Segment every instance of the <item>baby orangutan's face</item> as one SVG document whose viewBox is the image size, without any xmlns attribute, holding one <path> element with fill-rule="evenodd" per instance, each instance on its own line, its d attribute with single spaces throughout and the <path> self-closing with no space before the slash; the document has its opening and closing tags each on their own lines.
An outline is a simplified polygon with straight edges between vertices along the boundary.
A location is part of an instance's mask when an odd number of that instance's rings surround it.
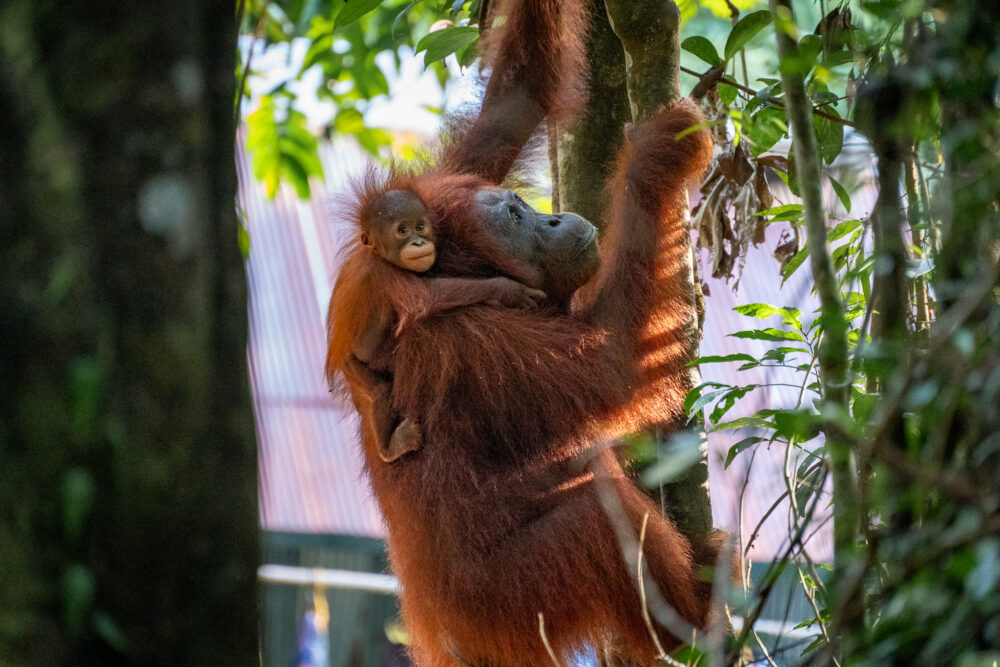
<svg viewBox="0 0 1000 667">
<path fill-rule="evenodd" d="M 367 233 L 362 239 L 366 244 L 372 245 L 375 252 L 385 260 L 403 269 L 418 273 L 426 272 L 433 266 L 436 256 L 433 228 L 426 207 L 415 193 L 401 190 L 387 192 L 382 196 L 381 209 L 372 224 L 374 235 L 370 237 Z"/>
</svg>

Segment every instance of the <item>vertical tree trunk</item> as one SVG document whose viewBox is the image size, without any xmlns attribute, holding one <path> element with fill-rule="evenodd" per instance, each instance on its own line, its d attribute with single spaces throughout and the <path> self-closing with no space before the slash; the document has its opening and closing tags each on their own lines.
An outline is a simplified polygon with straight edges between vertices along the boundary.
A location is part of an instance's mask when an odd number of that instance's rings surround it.
<svg viewBox="0 0 1000 667">
<path fill-rule="evenodd" d="M 847 324 L 827 239 L 826 214 L 823 206 L 821 185 L 822 171 L 812 120 L 812 105 L 806 94 L 803 78 L 798 66 L 798 33 L 789 0 L 771 0 L 783 88 L 793 142 L 796 174 L 801 192 L 808 239 L 810 264 L 820 305 L 823 334 L 817 355 L 822 396 L 831 409 L 846 415 L 849 405 Z M 857 492 L 855 455 L 852 443 L 836 426 L 836 421 L 831 419 L 825 432 L 827 459 L 833 482 L 834 517 L 835 581 L 834 590 L 835 606 L 840 617 L 833 620 L 836 627 L 844 618 L 859 619 L 860 600 L 845 600 L 838 586 L 856 574 L 857 566 L 853 557 L 859 537 L 860 523 Z"/>
<path fill-rule="evenodd" d="M 590 74 L 588 82 L 588 103 L 582 115 L 571 128 L 558 127 L 558 169 L 559 191 L 558 209 L 575 212 L 600 225 L 604 216 L 604 185 L 612 170 L 614 158 L 623 141 L 625 124 L 631 120 L 625 78 L 625 58 L 621 43 L 612 30 L 608 20 L 603 0 L 591 0 L 591 22 L 588 34 L 587 53 Z"/>
<path fill-rule="evenodd" d="M 605 4 L 614 30 L 625 50 L 628 94 L 632 121 L 638 122 L 651 117 L 660 109 L 680 100 L 680 12 L 672 0 L 649 0 L 642 2 L 619 0 L 606 0 Z M 662 503 L 668 514 L 682 532 L 696 541 L 712 533 L 712 518 L 708 479 L 708 446 L 701 420 L 694 425 L 701 454 L 697 462 L 686 470 L 680 478 L 662 488 Z M 684 255 L 687 259 L 685 288 L 691 299 L 687 357 L 692 360 L 697 357 L 701 335 L 695 263 L 689 235 L 684 237 L 688 247 Z M 702 381 L 697 367 L 691 367 L 683 380 L 688 391 Z M 678 429 L 676 424 L 666 424 L 656 430 L 657 439 L 662 439 L 666 433 Z"/>
<path fill-rule="evenodd" d="M 199 0 L 153 3 L 17 0 L 0 9 L 0 109 L 14 128 L 0 143 L 3 242 L 0 269 L 2 330 L 12 333 L 4 344 L 0 413 L 0 508 L 17 519 L 0 527 L 0 598 L 12 603 L 0 613 L 0 654 L 28 664 L 251 664 L 258 659 L 256 585 L 257 543 L 256 462 L 245 358 L 246 324 L 245 279 L 237 243 L 232 116 L 236 27 L 232 3 Z"/>
</svg>

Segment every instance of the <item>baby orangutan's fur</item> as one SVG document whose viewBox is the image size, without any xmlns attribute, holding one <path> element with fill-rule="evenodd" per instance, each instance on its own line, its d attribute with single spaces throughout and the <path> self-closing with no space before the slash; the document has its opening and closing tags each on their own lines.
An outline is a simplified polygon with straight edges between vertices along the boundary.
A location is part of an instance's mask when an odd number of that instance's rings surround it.
<svg viewBox="0 0 1000 667">
<path fill-rule="evenodd" d="M 429 314 L 418 277 L 374 272 L 360 242 L 349 248 L 330 303 L 327 377 L 352 397 L 366 425 L 372 424 L 370 397 L 348 361 L 366 287 L 374 281 L 406 321 L 393 347 L 371 357 L 369 369 L 392 377 L 392 410 L 422 416 L 423 448 L 392 464 L 382 462 L 370 427 L 361 433 L 367 469 L 387 526 L 390 562 L 402 585 L 402 613 L 418 666 L 534 667 L 552 662 L 538 633 L 538 615 L 543 613 L 548 640 L 561 662 L 588 645 L 627 664 L 650 665 L 658 652 L 643 619 L 633 562 L 627 562 L 603 499 L 613 496 L 636 540 L 644 516 L 649 514 L 644 553 L 649 572 L 645 589 L 656 588 L 684 622 L 706 629 L 711 585 L 702 579 L 701 565 L 714 565 L 716 543 L 699 544 L 697 563 L 691 545 L 625 475 L 606 443 L 626 433 L 681 416 L 688 330 L 694 307 L 684 288 L 685 210 L 688 185 L 702 173 L 712 153 L 706 130 L 676 136 L 704 119 L 692 103 L 680 102 L 630 131 L 608 187 L 607 232 L 598 254 L 592 225 L 578 216 L 540 214 L 497 183 L 505 176 L 493 166 L 521 148 L 523 128 L 491 130 L 492 124 L 528 108 L 534 116 L 565 112 L 558 91 L 579 89 L 579 63 L 567 71 L 554 43 L 533 41 L 567 23 L 576 31 L 560 38 L 576 54 L 584 25 L 581 3 L 558 0 L 523 1 L 504 4 L 508 25 L 532 25 L 531 31 L 490 36 L 500 43 L 482 114 L 465 136 L 449 146 L 439 166 L 411 174 L 399 169 L 381 179 L 370 176 L 355 192 L 358 207 L 390 190 L 407 189 L 417 194 L 436 223 L 437 276 L 460 278 L 506 277 L 549 294 L 543 309 L 515 310 L 480 304 Z M 668 651 L 686 640 L 655 621 L 655 631 Z"/>
<path fill-rule="evenodd" d="M 352 320 L 362 325 L 352 332 L 351 356 L 343 361 L 352 367 L 355 378 L 364 384 L 371 410 L 371 419 L 380 458 L 388 463 L 421 448 L 420 414 L 401 416 L 391 409 L 391 368 L 380 373 L 372 371 L 370 365 L 375 357 L 392 345 L 393 331 L 397 334 L 408 321 L 453 308 L 481 303 L 518 307 L 535 307 L 546 297 L 545 293 L 503 277 L 474 279 L 428 277 L 410 285 L 410 289 L 419 290 L 420 310 L 413 311 L 399 293 L 385 291 L 386 285 L 398 288 L 398 284 L 387 282 L 386 272 L 392 273 L 391 265 L 406 273 L 422 274 L 432 270 L 436 260 L 434 224 L 425 205 L 415 191 L 404 189 L 392 189 L 371 198 L 359 210 L 361 244 L 369 250 L 364 273 L 368 281 L 356 294 L 356 312 Z"/>
</svg>

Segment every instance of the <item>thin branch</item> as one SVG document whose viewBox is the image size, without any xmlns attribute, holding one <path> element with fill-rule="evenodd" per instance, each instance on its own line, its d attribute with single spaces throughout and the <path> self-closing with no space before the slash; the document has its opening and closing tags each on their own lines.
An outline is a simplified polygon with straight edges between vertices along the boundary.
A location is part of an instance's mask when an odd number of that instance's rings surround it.
<svg viewBox="0 0 1000 667">
<path fill-rule="evenodd" d="M 249 48 L 245 65 L 242 75 L 234 112 L 234 125 L 237 131 L 239 129 L 242 103 L 245 94 L 247 81 L 251 68 L 251 64 L 256 44 L 259 39 L 263 29 L 270 1 L 268 0 L 263 7 Z"/>
<path fill-rule="evenodd" d="M 801 568 L 796 568 L 803 592 L 811 607 L 815 615 L 816 622 L 825 641 L 828 645 L 832 646 L 832 641 L 821 618 L 822 614 L 815 600 L 815 592 L 809 589 L 802 572 Z M 835 664 L 839 667 L 840 663 L 834 658 Z"/>
<path fill-rule="evenodd" d="M 816 138 L 810 113 L 812 106 L 807 96 L 802 75 L 791 68 L 782 68 L 782 81 L 791 129 L 794 136 L 795 164 L 805 217 L 811 267 L 820 304 L 820 314 L 824 330 L 823 341 L 818 350 L 819 373 L 825 402 L 845 412 L 849 405 L 847 324 L 836 274 L 830 256 L 821 184 L 821 170 Z M 840 436 L 829 422 L 826 429 L 826 448 L 834 483 L 834 524 L 835 568 L 845 568 L 855 547 L 860 524 L 857 506 L 855 455 L 851 440 Z M 794 33 L 794 16 L 789 0 L 771 0 L 771 10 L 775 20 L 775 31 L 779 58 L 784 62 L 797 57 L 798 48 Z"/>
<path fill-rule="evenodd" d="M 538 614 L 539 630 L 539 634 L 545 648 L 552 662 L 555 667 L 562 667 L 548 639 L 545 631 L 544 618 L 543 613 L 539 612 Z"/>
<path fill-rule="evenodd" d="M 806 513 L 806 520 L 797 528 L 788 545 L 781 556 L 773 561 L 764 576 L 766 583 L 757 596 L 757 603 L 749 614 L 745 616 L 743 626 L 733 646 L 738 647 L 745 645 L 754 625 L 759 618 L 767 601 L 773 591 L 778 578 L 775 573 L 781 564 L 788 561 L 797 544 L 800 544 L 806 528 L 819 503 L 820 493 L 813 496 L 812 502 Z M 727 654 L 725 664 L 730 664 L 735 661 L 738 656 L 735 648 Z M 825 475 L 820 485 L 825 482 Z"/>
<path fill-rule="evenodd" d="M 728 535 L 718 553 L 714 565 L 711 597 L 709 603 L 709 612 L 707 650 L 711 665 L 724 665 L 724 638 L 729 634 L 726 629 L 731 629 L 731 625 L 725 602 L 727 589 L 732 577 L 732 560 L 734 548 L 733 536 Z"/>
<path fill-rule="evenodd" d="M 681 71 L 699 78 L 699 82 L 693 90 L 698 90 L 703 81 L 711 81 L 708 87 L 720 83 L 724 83 L 750 95 L 756 96 L 758 91 L 737 82 L 726 76 L 716 77 L 715 70 L 720 68 L 712 68 L 703 73 L 681 66 Z M 813 114 L 847 127 L 854 128 L 855 124 L 848 120 L 828 113 L 812 106 Z M 784 108 L 786 107 L 785 102 L 770 95 L 766 100 L 770 104 Z"/>
<path fill-rule="evenodd" d="M 639 586 L 641 605 L 643 618 L 650 636 L 657 648 L 658 656 L 662 657 L 666 654 L 653 625 L 648 609 L 643 574 L 643 553 L 645 539 L 649 516 L 649 511 L 644 514 L 639 538 L 637 562 L 637 578 Z"/>
</svg>

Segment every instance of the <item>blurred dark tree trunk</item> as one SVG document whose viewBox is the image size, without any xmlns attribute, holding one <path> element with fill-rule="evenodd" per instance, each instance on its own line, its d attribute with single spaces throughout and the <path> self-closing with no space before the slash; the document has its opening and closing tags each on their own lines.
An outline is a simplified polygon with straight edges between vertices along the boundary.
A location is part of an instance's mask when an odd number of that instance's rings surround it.
<svg viewBox="0 0 1000 667">
<path fill-rule="evenodd" d="M 199 0 L 153 3 L 16 0 L 0 7 L 0 113 L 5 120 L 0 143 L 0 331 L 4 331 L 0 367 L 0 654 L 3 664 L 252 664 L 258 661 L 255 567 L 258 559 L 255 448 L 245 360 L 246 294 L 234 209 L 233 107 L 236 28 L 233 3 Z"/>
</svg>

